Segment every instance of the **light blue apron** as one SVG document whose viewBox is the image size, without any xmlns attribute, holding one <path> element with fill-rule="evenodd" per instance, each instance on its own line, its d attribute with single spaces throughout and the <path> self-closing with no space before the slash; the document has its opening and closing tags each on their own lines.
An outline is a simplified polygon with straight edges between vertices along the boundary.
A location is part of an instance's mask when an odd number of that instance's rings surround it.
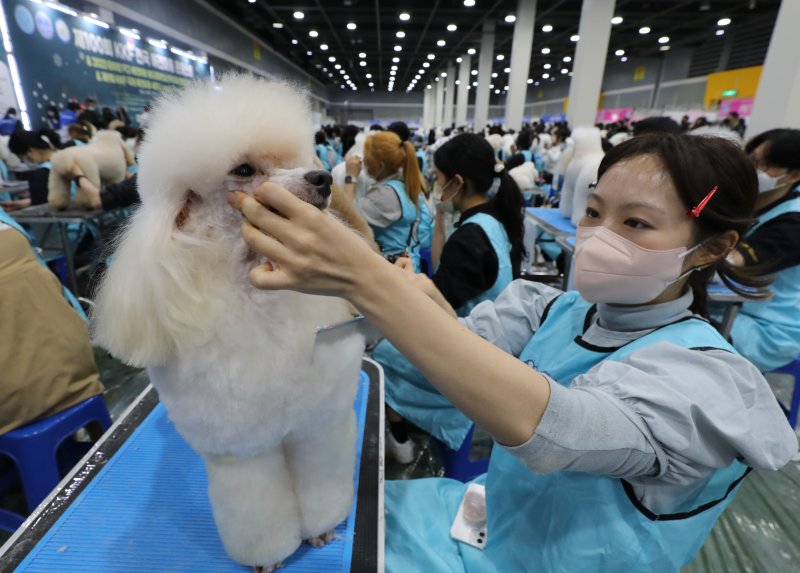
<svg viewBox="0 0 800 573">
<path fill-rule="evenodd" d="M 0 207 L 0 221 L 8 225 L 21 233 L 28 241 L 39 263 L 50 271 L 50 269 L 40 255 L 38 250 L 32 238 L 19 223 L 15 220 L 4 210 Z M 80 304 L 71 291 L 62 284 L 62 291 L 65 298 L 81 317 L 88 322 L 88 319 Z"/>
<path fill-rule="evenodd" d="M 525 162 L 529 162 L 532 161 L 532 154 L 530 150 L 523 150 L 519 152 L 523 155 L 524 159 Z"/>
<path fill-rule="evenodd" d="M 385 379 L 385 402 L 406 419 L 456 450 L 461 446 L 473 423 L 434 388 L 416 367 L 410 362 L 387 340 L 383 340 L 374 349 L 372 357 L 383 366 Z M 479 302 L 496 299 L 513 279 L 510 252 L 511 247 L 504 227 L 496 218 L 484 213 L 478 213 L 463 221 L 462 226 L 470 223 L 479 225 L 486 234 L 496 253 L 499 266 L 497 278 L 490 288 L 464 304 L 456 313 L 460 316 L 466 316 Z"/>
<path fill-rule="evenodd" d="M 673 513 L 657 515 L 642 506 L 625 480 L 583 473 L 563 471 L 543 475 L 534 473 L 501 447 L 494 447 L 487 475 L 477 479 L 485 481 L 487 497 L 487 545 L 483 552 L 449 538 L 449 528 L 467 484 L 441 478 L 386 483 L 386 573 L 398 573 L 408 571 L 475 573 L 547 572 L 676 572 L 693 559 L 720 514 L 727 505 L 749 469 L 737 462 L 716 471 L 686 507 L 673 508 Z M 580 339 L 591 308 L 575 291 L 561 295 L 551 306 L 547 317 L 518 357 L 565 386 L 603 360 L 619 360 L 636 350 L 664 340 L 686 348 L 713 347 L 733 351 L 712 326 L 698 319 L 685 320 L 659 329 L 621 348 L 596 348 Z"/>
<path fill-rule="evenodd" d="M 415 272 L 420 272 L 419 238 L 418 232 L 423 215 L 422 209 L 415 206 L 406 194 L 404 182 L 397 179 L 390 179 L 384 183 L 393 189 L 401 204 L 402 214 L 399 220 L 383 228 L 372 226 L 375 239 L 379 245 L 384 256 L 397 256 L 408 254 L 413 262 Z M 430 225 L 430 213 L 426 210 L 429 227 Z"/>
<path fill-rule="evenodd" d="M 775 280 L 769 287 L 774 297 L 769 301 L 750 301 L 743 303 L 731 330 L 731 338 L 736 349 L 762 371 L 771 371 L 792 361 L 800 355 L 800 264 L 775 273 Z M 748 235 L 767 222 L 787 213 L 800 212 L 800 197 L 783 202 L 758 218 L 759 222 L 749 231 Z"/>
</svg>

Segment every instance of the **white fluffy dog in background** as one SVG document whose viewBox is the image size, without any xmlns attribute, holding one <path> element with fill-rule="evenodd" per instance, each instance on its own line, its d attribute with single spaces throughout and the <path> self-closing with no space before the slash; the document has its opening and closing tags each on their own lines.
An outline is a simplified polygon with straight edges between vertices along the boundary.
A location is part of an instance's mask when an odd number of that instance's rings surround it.
<svg viewBox="0 0 800 573">
<path fill-rule="evenodd" d="M 48 203 L 59 209 L 67 208 L 70 200 L 70 187 L 73 166 L 77 164 L 94 186 L 100 189 L 107 185 L 120 182 L 125 178 L 127 169 L 136 162 L 133 154 L 123 140 L 121 134 L 114 130 L 101 130 L 94 135 L 90 143 L 84 146 L 74 146 L 55 152 L 51 158 L 51 168 L 48 183 Z M 82 207 L 88 208 L 92 201 L 79 187 L 75 199 L 76 203 Z"/>
<path fill-rule="evenodd" d="M 199 84 L 161 100 L 154 108 L 140 153 L 139 190 L 143 202 L 123 234 L 110 269 L 98 293 L 95 326 L 96 341 L 130 364 L 148 367 L 150 377 L 179 432 L 205 460 L 215 521 L 228 554 L 238 562 L 267 571 L 295 551 L 303 539 L 317 545 L 329 541 L 331 530 L 348 514 L 352 503 L 356 432 L 353 405 L 365 339 L 356 326 L 343 326 L 315 335 L 316 327 L 344 322 L 353 316 L 345 300 L 286 291 L 258 291 L 248 281 L 248 270 L 265 259 L 253 255 L 240 236 L 241 215 L 226 203 L 226 191 L 236 189 L 250 193 L 266 180 L 277 182 L 313 205 L 326 210 L 330 197 L 330 175 L 314 170 L 313 129 L 307 95 L 288 85 L 247 76 L 230 76 L 217 87 Z"/>
</svg>

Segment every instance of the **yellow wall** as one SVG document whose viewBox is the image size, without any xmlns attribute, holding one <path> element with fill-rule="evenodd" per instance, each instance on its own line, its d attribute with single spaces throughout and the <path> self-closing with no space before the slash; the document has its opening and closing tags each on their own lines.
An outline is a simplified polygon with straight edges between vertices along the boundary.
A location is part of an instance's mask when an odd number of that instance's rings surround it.
<svg viewBox="0 0 800 573">
<path fill-rule="evenodd" d="M 732 98 L 746 98 L 755 97 L 763 66 L 755 66 L 714 73 L 710 74 L 708 77 L 704 101 L 705 108 L 709 108 L 717 102 L 723 99 L 722 92 L 728 90 L 736 90 L 737 94 Z"/>
</svg>

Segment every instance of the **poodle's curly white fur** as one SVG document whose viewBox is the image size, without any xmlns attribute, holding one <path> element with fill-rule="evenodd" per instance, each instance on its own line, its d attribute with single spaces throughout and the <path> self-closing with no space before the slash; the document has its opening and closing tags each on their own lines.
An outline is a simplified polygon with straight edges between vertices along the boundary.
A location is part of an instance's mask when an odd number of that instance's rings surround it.
<svg viewBox="0 0 800 573">
<path fill-rule="evenodd" d="M 203 456 L 208 472 L 210 497 L 220 536 L 230 557 L 246 565 L 271 566 L 293 553 L 303 539 L 316 538 L 333 529 L 347 514 L 352 503 L 355 454 L 355 419 L 352 407 L 365 338 L 356 327 L 342 327 L 315 336 L 315 327 L 344 321 L 352 315 L 344 300 L 285 291 L 257 291 L 248 281 L 248 271 L 258 262 L 240 237 L 241 215 L 226 203 L 226 191 L 236 188 L 250 193 L 266 179 L 279 182 L 300 197 L 324 209 L 329 199 L 304 176 L 313 168 L 313 129 L 307 95 L 290 85 L 246 76 L 229 76 L 217 87 L 201 83 L 160 100 L 154 108 L 140 155 L 139 186 L 142 204 L 125 230 L 97 296 L 95 340 L 132 365 L 148 366 L 150 377 L 179 432 Z"/>
</svg>

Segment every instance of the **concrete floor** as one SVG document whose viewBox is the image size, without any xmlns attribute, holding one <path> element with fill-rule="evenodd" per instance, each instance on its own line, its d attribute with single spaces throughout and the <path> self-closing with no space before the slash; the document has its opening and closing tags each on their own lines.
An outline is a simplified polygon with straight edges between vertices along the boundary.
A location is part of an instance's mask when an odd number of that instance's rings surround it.
<svg viewBox="0 0 800 573">
<path fill-rule="evenodd" d="M 753 472 L 745 481 L 739 493 L 718 522 L 694 563 L 684 569 L 684 573 L 795 573 L 800 570 L 800 456 L 778 472 Z M 106 390 L 105 397 L 113 419 L 117 418 L 148 384 L 146 372 L 125 366 L 98 349 L 96 358 Z M 417 456 L 411 464 L 403 466 L 387 458 L 386 479 L 409 479 L 442 475 L 442 465 L 438 452 L 428 436 L 419 432 L 412 432 L 412 438 L 417 446 Z M 791 394 L 790 379 L 769 376 L 777 396 L 785 399 Z M 474 455 L 486 456 L 491 447 L 491 440 L 484 434 L 478 434 L 475 441 Z M 3 498 L 2 505 L 18 506 L 21 499 L 18 495 Z M 9 537 L 0 532 L 0 545 Z"/>
</svg>

